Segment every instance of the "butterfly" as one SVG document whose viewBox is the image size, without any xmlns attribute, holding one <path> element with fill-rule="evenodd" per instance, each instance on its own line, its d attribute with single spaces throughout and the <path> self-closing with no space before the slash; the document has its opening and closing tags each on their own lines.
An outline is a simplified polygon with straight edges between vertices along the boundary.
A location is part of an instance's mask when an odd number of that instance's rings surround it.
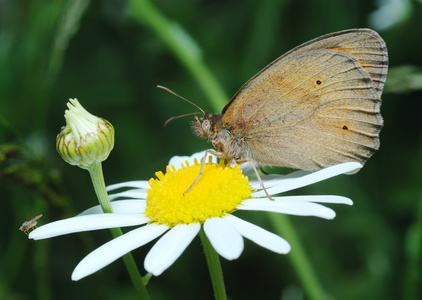
<svg viewBox="0 0 422 300">
<path fill-rule="evenodd" d="M 257 170 L 257 166 L 277 166 L 308 170 L 316 170 L 344 162 L 355 161 L 364 164 L 380 146 L 379 135 L 384 121 L 380 113 L 381 95 L 388 71 L 388 55 L 385 41 L 372 29 L 352 29 L 325 35 L 312 40 L 293 49 L 269 64 L 241 87 L 219 114 L 209 114 L 187 99 L 181 98 L 197 107 L 200 112 L 170 118 L 166 123 L 175 118 L 195 114 L 202 114 L 201 118 L 195 117 L 191 124 L 194 133 L 201 138 L 207 138 L 216 150 L 208 150 L 205 155 L 211 153 L 230 162 L 240 163 L 250 162 L 265 192 L 270 199 Z M 203 164 L 200 173 L 187 192 L 194 186 L 202 173 Z"/>
</svg>

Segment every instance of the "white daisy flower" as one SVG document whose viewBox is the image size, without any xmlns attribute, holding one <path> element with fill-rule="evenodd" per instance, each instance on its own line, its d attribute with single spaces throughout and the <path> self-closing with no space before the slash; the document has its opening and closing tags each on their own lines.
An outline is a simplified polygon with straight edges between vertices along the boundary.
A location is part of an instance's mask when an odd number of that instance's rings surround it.
<svg viewBox="0 0 422 300">
<path fill-rule="evenodd" d="M 268 199 L 257 180 L 248 180 L 238 165 L 231 167 L 224 164 L 211 162 L 215 157 L 210 158 L 209 163 L 205 164 L 203 173 L 193 188 L 183 196 L 183 194 L 197 177 L 201 166 L 196 158 L 203 158 L 204 152 L 188 157 L 175 157 L 171 159 L 165 175 L 161 172 L 156 173 L 157 178 L 146 181 L 132 181 L 108 186 L 108 192 L 124 188 L 125 190 L 110 195 L 113 213 L 104 214 L 100 206 L 95 206 L 72 218 L 50 223 L 40 227 L 31 232 L 29 237 L 36 240 L 77 232 L 117 227 L 134 226 L 138 227 L 108 242 L 86 256 L 77 266 L 72 275 L 72 280 L 79 280 L 101 269 L 127 253 L 159 237 L 159 239 L 147 254 L 144 263 L 145 270 L 157 276 L 171 266 L 187 247 L 198 233 L 202 225 L 206 235 L 219 255 L 229 260 L 238 259 L 244 248 L 243 236 L 269 250 L 284 255 L 291 250 L 289 243 L 279 236 L 251 223 L 236 217 L 233 213 L 239 210 L 266 211 L 299 216 L 313 216 L 329 219 L 335 218 L 335 211 L 318 203 L 353 204 L 350 199 L 339 196 L 274 196 L 281 193 L 317 182 L 341 174 L 350 172 L 361 168 L 361 164 L 353 162 L 336 165 L 313 173 L 300 171 L 287 175 L 263 175 L 262 178 L 267 191 L 275 200 Z"/>
</svg>

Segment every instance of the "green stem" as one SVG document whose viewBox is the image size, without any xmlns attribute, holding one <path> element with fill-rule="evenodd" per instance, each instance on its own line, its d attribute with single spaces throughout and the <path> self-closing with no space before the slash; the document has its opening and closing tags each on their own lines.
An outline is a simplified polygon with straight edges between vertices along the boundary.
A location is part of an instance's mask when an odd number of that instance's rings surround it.
<svg viewBox="0 0 422 300">
<path fill-rule="evenodd" d="M 306 292 L 309 299 L 317 300 L 324 299 L 330 299 L 323 289 L 312 267 L 312 265 L 308 258 L 301 242 L 288 216 L 280 214 L 269 213 L 269 218 L 277 234 L 288 240 L 292 247 L 292 251 L 287 255 L 290 259 Z"/>
<path fill-rule="evenodd" d="M 201 52 L 195 41 L 191 38 L 185 30 L 176 23 L 169 20 L 148 0 L 130 0 L 128 8 L 128 14 L 136 21 L 146 25 L 152 29 L 162 41 L 166 44 L 176 57 L 192 75 L 192 76 L 198 83 L 206 95 L 209 99 L 215 110 L 220 110 L 226 103 L 228 98 L 216 79 L 205 65 L 203 61 Z"/>
<path fill-rule="evenodd" d="M 215 299 L 220 300 L 227 300 L 225 289 L 221 265 L 220 263 L 219 256 L 215 250 L 212 246 L 205 233 L 202 226 L 199 234 L 206 258 L 210 274 L 215 297 Z"/>
<path fill-rule="evenodd" d="M 422 202 L 419 200 L 418 208 L 416 214 L 416 219 L 413 225 L 409 228 L 406 239 L 406 252 L 407 262 L 404 285 L 404 295 L 403 299 L 409 300 L 412 299 L 418 299 L 422 296 L 421 281 L 422 249 Z M 420 197 L 422 201 L 422 192 Z"/>
<path fill-rule="evenodd" d="M 102 169 L 101 162 L 93 165 L 87 169 L 89 171 L 94 187 L 97 196 L 104 213 L 112 213 L 113 211 L 106 189 Z M 122 257 L 127 269 L 133 284 L 138 295 L 139 299 L 150 299 L 148 294 L 142 278 L 131 253 L 127 253 Z M 111 228 L 110 230 L 114 238 L 121 236 L 123 234 L 120 228 Z"/>
<path fill-rule="evenodd" d="M 68 43 L 77 31 L 82 17 L 86 10 L 90 2 L 86 0 L 75 0 L 64 3 L 65 7 L 63 10 L 64 15 L 62 16 L 58 26 L 57 31 L 54 37 L 54 42 L 49 59 L 48 63 L 46 79 L 50 88 L 57 78 L 57 74 L 61 69 L 65 53 L 68 48 Z"/>
</svg>

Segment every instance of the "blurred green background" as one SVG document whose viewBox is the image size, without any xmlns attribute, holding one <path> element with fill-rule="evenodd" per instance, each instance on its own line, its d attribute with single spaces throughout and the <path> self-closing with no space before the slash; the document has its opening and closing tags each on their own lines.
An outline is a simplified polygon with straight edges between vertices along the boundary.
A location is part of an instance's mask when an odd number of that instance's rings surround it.
<svg viewBox="0 0 422 300">
<path fill-rule="evenodd" d="M 349 28 L 368 27 L 376 29 L 385 40 L 389 51 L 390 69 L 383 97 L 382 112 L 385 122 L 381 135 L 381 147 L 360 172 L 352 176 L 342 176 L 293 192 L 297 194 L 334 194 L 352 198 L 353 207 L 333 206 L 338 216 L 330 221 L 308 217 L 290 217 L 322 289 L 333 299 L 421 299 L 422 181 L 421 115 L 422 111 L 422 1 L 400 0 L 370 1 L 366 0 L 346 1 L 327 0 L 243 1 L 87 1 L 5 0 L 0 2 L 0 227 L 0 299 L 134 299 L 136 295 L 121 260 L 78 282 L 71 281 L 70 276 L 77 263 L 88 253 L 111 238 L 108 230 L 69 235 L 35 242 L 17 229 L 24 221 L 42 213 L 41 224 L 72 216 L 97 203 L 87 171 L 67 165 L 55 151 L 55 136 L 65 123 L 63 116 L 68 98 L 77 98 L 87 110 L 110 121 L 116 129 L 116 146 L 103 166 L 106 184 L 153 177 L 156 171 L 163 170 L 172 155 L 186 155 L 211 147 L 207 143 L 194 137 L 189 128 L 189 118 L 177 120 L 163 128 L 163 122 L 172 116 L 197 111 L 192 106 L 157 88 L 157 84 L 166 86 L 211 112 L 218 112 L 241 85 L 271 61 L 297 45 L 324 34 Z M 245 250 L 239 259 L 231 262 L 221 259 L 229 299 L 312 299 L 306 286 L 288 256 L 280 256 L 245 240 Z M 152 299 L 213 299 L 213 293 L 203 252 L 197 237 L 175 264 L 160 276 L 150 280 L 148 290 Z M 244 218 L 272 231 L 267 213 L 244 213 Z M 143 275 L 143 259 L 152 243 L 132 252 Z"/>
</svg>

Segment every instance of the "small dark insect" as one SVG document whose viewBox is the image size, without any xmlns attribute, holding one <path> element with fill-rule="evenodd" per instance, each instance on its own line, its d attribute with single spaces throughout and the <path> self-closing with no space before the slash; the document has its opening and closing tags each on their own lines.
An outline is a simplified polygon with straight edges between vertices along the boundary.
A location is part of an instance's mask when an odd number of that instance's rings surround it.
<svg viewBox="0 0 422 300">
<path fill-rule="evenodd" d="M 37 220 L 41 218 L 42 216 L 42 214 L 41 214 L 29 220 L 24 222 L 19 228 L 19 229 L 27 235 L 29 234 L 29 232 L 36 228 L 37 222 Z"/>
</svg>

